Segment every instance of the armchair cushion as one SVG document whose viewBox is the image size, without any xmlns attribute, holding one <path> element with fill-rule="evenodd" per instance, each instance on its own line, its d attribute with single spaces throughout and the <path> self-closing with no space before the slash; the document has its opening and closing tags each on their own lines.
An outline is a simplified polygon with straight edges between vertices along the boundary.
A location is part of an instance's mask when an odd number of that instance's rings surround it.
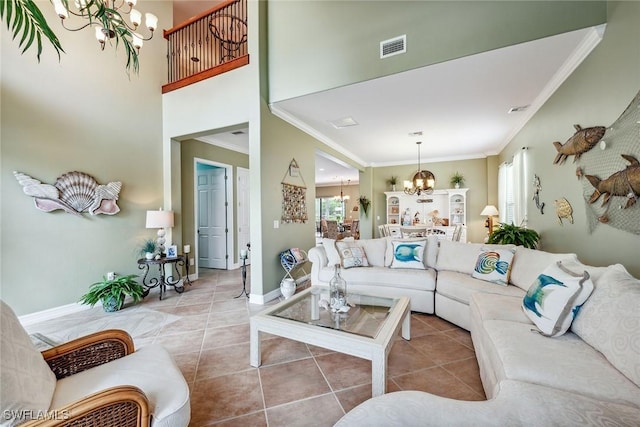
<svg viewBox="0 0 640 427">
<path fill-rule="evenodd" d="M 2 301 L 0 301 L 0 324 L 1 328 L 0 359 L 0 366 L 1 388 L 0 399 L 3 411 L 15 411 L 14 414 L 36 414 L 40 411 L 45 411 L 49 409 L 56 384 L 56 378 L 39 351 L 35 347 L 12 309 Z M 13 422 L 9 420 L 8 425 L 24 422 L 26 418 L 19 418 Z"/>
<path fill-rule="evenodd" d="M 186 426 L 189 422 L 190 416 L 189 389 L 180 371 L 170 355 L 162 346 L 155 344 L 138 349 L 135 353 L 74 375 L 59 380 L 51 403 L 51 408 L 59 408 L 101 390 L 120 385 L 132 385 L 141 389 L 149 401 L 150 411 L 153 417 L 152 426 Z"/>
</svg>

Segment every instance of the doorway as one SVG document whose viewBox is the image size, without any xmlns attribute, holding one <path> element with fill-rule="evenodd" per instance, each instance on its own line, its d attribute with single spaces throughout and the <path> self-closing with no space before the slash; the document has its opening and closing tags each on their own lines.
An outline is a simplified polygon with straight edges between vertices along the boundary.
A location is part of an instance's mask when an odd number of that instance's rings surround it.
<svg viewBox="0 0 640 427">
<path fill-rule="evenodd" d="M 233 229 L 233 205 L 230 201 L 232 177 L 232 166 L 200 159 L 194 159 L 195 183 L 195 230 L 196 234 L 195 238 L 198 268 L 229 269 L 229 254 L 233 252 L 233 240 L 229 231 Z"/>
</svg>

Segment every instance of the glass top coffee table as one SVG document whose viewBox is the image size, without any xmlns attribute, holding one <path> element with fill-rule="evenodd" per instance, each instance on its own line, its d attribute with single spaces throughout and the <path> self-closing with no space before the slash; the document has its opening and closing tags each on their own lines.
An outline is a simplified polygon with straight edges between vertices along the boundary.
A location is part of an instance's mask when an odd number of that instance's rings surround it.
<svg viewBox="0 0 640 427">
<path fill-rule="evenodd" d="M 346 313 L 335 313 L 321 308 L 314 312 L 311 290 L 320 289 L 320 299 L 328 299 L 328 289 L 323 287 L 311 287 L 282 302 L 277 304 L 250 318 L 250 366 L 258 367 L 261 363 L 260 332 L 264 332 L 366 359 L 372 361 L 372 398 L 386 393 L 386 377 L 387 357 L 398 332 L 402 327 L 402 338 L 410 340 L 410 300 L 406 297 L 393 298 L 354 294 L 348 294 L 348 302 L 354 306 Z"/>
</svg>

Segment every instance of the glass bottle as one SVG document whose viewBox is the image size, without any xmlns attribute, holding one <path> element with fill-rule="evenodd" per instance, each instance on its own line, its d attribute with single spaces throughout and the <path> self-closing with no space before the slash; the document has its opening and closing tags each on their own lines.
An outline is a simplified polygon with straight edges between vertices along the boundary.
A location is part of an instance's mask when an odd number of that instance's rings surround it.
<svg viewBox="0 0 640 427">
<path fill-rule="evenodd" d="M 335 264 L 335 272 L 333 278 L 329 281 L 330 299 L 330 307 L 333 312 L 340 310 L 343 307 L 347 305 L 347 296 L 346 281 L 341 277 L 340 272 L 340 264 Z"/>
</svg>

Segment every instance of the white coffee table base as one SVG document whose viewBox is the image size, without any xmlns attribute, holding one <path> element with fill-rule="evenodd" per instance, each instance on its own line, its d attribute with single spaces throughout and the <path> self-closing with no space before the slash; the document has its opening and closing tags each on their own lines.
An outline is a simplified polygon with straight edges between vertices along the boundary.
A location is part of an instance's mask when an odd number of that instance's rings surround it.
<svg viewBox="0 0 640 427">
<path fill-rule="evenodd" d="M 376 338 L 371 338 L 331 329 L 277 317 L 269 314 L 279 308 L 279 304 L 250 318 L 250 365 L 258 368 L 261 364 L 261 346 L 260 333 L 264 332 L 332 350 L 364 359 L 370 360 L 372 365 L 372 398 L 386 393 L 386 377 L 387 359 L 398 331 L 402 328 L 402 337 L 406 340 L 410 340 L 410 300 L 406 297 L 399 297 L 397 302 L 390 312 Z M 297 298 L 301 293 L 292 298 Z M 302 292 L 310 292 L 309 289 Z"/>
</svg>

